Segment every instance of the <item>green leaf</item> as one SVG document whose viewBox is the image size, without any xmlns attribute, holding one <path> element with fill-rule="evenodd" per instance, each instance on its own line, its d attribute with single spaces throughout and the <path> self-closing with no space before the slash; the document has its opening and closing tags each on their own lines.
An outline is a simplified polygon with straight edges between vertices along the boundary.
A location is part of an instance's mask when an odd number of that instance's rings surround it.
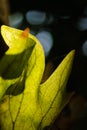
<svg viewBox="0 0 87 130">
<path fill-rule="evenodd" d="M 40 86 L 40 95 L 41 109 L 43 112 L 44 113 L 43 116 L 42 120 L 40 126 L 41 124 L 41 128 L 44 128 L 45 126 L 49 126 L 55 119 L 60 113 L 64 107 L 67 102 L 67 98 L 69 98 L 74 94 L 72 93 L 71 95 L 70 93 L 70 97 L 66 90 L 66 86 L 71 72 L 73 60 L 74 58 L 75 50 L 73 50 L 67 54 L 67 55 L 57 68 L 54 72 L 49 78 L 46 82 L 41 85 Z"/>
<path fill-rule="evenodd" d="M 43 74 L 45 66 L 45 61 L 44 52 L 42 46 L 35 36 L 29 34 L 26 41 L 21 37 L 20 39 L 20 35 L 23 31 L 5 26 L 3 25 L 1 29 L 2 35 L 4 39 L 9 46 L 9 48 L 0 62 L 0 95 L 1 99 L 0 106 L 0 129 L 3 130 L 43 130 L 46 126 L 50 126 L 59 114 L 64 107 L 64 106 L 67 101 L 67 97 L 68 95 L 66 91 L 66 85 L 68 81 L 71 72 L 74 56 L 75 50 L 73 50 L 67 54 L 67 55 L 60 64 L 50 77 L 42 84 L 41 83 L 40 85 Z M 21 47 L 16 46 L 19 42 L 20 46 Z M 2 99 L 2 97 L 3 93 L 4 95 Z M 16 39 L 14 37 L 18 38 L 15 40 Z M 3 66 L 1 65 L 6 64 Z M 18 41 L 17 43 L 16 40 Z M 26 45 L 21 45 L 24 44 Z"/>
<path fill-rule="evenodd" d="M 30 61 L 29 60 L 32 53 L 34 47 L 37 41 L 39 45 L 40 44 L 36 38 L 30 34 L 26 37 L 22 37 L 21 34 L 24 32 L 22 31 L 17 29 L 11 28 L 7 26 L 3 25 L 1 28 L 1 32 L 2 36 L 6 43 L 9 47 L 9 48 L 6 52 L 2 59 L 0 61 L 0 100 L 4 94 L 9 87 L 14 85 L 17 86 L 16 84 L 18 84 L 19 87 L 20 81 L 21 83 L 26 72 L 27 71 L 31 71 L 30 69 L 33 69 L 29 67 L 29 69 L 27 70 L 28 66 L 29 63 L 27 63 L 32 61 Z M 42 54 L 43 56 L 43 52 L 42 50 Z M 35 60 L 33 61 L 31 62 L 34 62 L 35 62 Z M 36 49 L 38 48 L 36 47 L 35 47 Z M 32 40 L 35 39 L 37 40 Z M 40 46 L 39 48 L 41 48 Z M 33 58 L 34 60 L 34 57 Z M 33 64 L 35 63 L 32 63 Z M 44 63 L 43 64 L 44 66 Z"/>
</svg>

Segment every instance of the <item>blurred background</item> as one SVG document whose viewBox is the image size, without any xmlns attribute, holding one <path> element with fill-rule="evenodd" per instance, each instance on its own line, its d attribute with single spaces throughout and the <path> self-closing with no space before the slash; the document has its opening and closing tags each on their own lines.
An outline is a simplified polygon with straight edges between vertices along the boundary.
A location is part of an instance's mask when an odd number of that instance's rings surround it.
<svg viewBox="0 0 87 130">
<path fill-rule="evenodd" d="M 76 112 L 80 109 L 78 108 L 83 108 L 83 106 L 86 102 L 87 98 L 87 50 L 87 1 L 85 0 L 75 0 L 67 1 L 61 0 L 56 1 L 56 0 L 52 1 L 48 0 L 25 0 L 27 1 L 19 0 L 0 0 L 0 26 L 3 24 L 20 29 L 24 29 L 27 27 L 31 28 L 30 29 L 30 33 L 31 33 L 37 37 L 41 42 L 44 48 L 46 60 L 46 64 L 50 63 L 49 64 L 51 69 L 54 70 L 66 55 L 67 53 L 73 49 L 77 50 L 76 51 L 74 62 L 72 70 L 67 87 L 67 91 L 71 92 L 75 91 L 76 94 L 72 100 L 71 104 L 69 103 L 67 107 L 65 108 L 63 113 L 67 113 L 63 115 L 62 122 L 63 123 L 59 123 L 64 126 L 64 128 L 60 126 L 60 130 L 68 130 L 66 123 L 67 125 L 73 121 L 69 122 L 71 118 L 70 114 L 74 112 L 74 108 Z M 74 129 L 78 130 L 83 129 L 83 126 L 87 126 L 85 122 L 87 118 L 87 105 L 85 105 L 86 108 L 81 112 L 86 113 L 78 119 L 80 123 L 78 126 L 78 120 L 76 120 L 76 123 L 74 128 L 71 129 L 76 130 Z M 7 46 L 1 40 L 0 52 L 1 50 L 1 56 L 2 56 L 7 48 Z M 70 111 L 67 110 L 71 108 L 71 110 L 67 120 L 66 114 Z M 56 126 L 56 128 L 54 128 L 59 130 L 58 126 L 54 125 Z M 77 104 L 71 105 L 73 102 Z M 75 120 L 78 117 L 74 117 Z M 71 130 L 70 127 L 69 130 Z"/>
</svg>

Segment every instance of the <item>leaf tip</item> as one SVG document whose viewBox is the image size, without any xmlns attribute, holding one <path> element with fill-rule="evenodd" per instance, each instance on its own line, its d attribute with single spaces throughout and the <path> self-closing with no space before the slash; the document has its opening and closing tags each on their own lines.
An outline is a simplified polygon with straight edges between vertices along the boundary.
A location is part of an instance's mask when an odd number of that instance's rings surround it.
<svg viewBox="0 0 87 130">
<path fill-rule="evenodd" d="M 28 27 L 26 28 L 25 29 L 22 33 L 21 35 L 23 38 L 27 38 L 30 31 L 30 29 Z"/>
</svg>

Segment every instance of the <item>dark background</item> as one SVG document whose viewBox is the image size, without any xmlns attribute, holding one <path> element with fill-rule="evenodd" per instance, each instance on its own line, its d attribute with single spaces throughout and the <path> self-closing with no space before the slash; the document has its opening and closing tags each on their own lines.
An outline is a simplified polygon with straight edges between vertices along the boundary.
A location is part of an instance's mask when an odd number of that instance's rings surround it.
<svg viewBox="0 0 87 130">
<path fill-rule="evenodd" d="M 23 1 L 25 0 L 21 1 L 23 0 L 17 0 L 13 1 L 15 0 L 10 0 L 11 10 L 12 11 L 20 10 L 23 11 L 27 12 L 26 11 L 26 10 L 33 9 L 37 9 L 49 12 L 51 12 L 58 15 L 60 14 L 60 15 L 64 14 L 77 15 L 81 15 L 81 11 L 82 12 L 84 7 L 86 6 L 87 2 L 86 0 L 73 0 L 67 1 L 69 0 L 64 1 L 66 0 L 60 0 L 62 1 L 58 0 L 57 1 L 55 0 L 52 1 L 48 0 L 36 0 L 38 1 L 34 0 L 29 0 Z"/>
</svg>

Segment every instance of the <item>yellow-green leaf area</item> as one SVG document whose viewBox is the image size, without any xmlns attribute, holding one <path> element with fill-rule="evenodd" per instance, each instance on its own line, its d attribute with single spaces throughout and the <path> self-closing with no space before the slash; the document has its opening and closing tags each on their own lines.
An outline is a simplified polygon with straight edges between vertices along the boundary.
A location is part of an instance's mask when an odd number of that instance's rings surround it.
<svg viewBox="0 0 87 130">
<path fill-rule="evenodd" d="M 36 60 L 36 56 L 42 58 L 40 59 L 38 57 L 38 63 L 39 61 L 40 60 L 42 60 L 42 64 L 40 68 L 43 68 L 44 70 L 44 53 L 41 44 L 39 42 L 33 35 L 29 34 L 28 35 L 27 37 L 21 37 L 21 35 L 23 32 L 24 31 L 20 30 L 3 25 L 2 24 L 1 30 L 1 34 L 4 40 L 9 47 L 9 48 L 5 53 L 3 57 L 0 61 L 0 98 L 4 95 L 5 91 L 10 87 L 15 88 L 16 86 L 20 86 L 19 89 L 24 88 L 25 84 L 24 86 L 25 75 L 26 77 L 31 71 L 35 64 Z M 19 48 L 16 48 L 16 44 L 18 44 L 20 45 Z M 6 37 L 9 35 L 10 35 L 10 37 Z M 36 53 L 37 50 L 37 55 Z M 19 93 L 18 91 L 17 93 Z M 33 58 L 30 58 L 31 57 Z M 38 70 L 38 67 L 37 68 Z M 21 82 L 21 85 L 20 84 Z"/>
<path fill-rule="evenodd" d="M 59 114 L 63 108 L 67 101 L 67 97 L 68 95 L 66 91 L 66 87 L 72 67 L 75 51 L 75 50 L 70 51 L 63 60 L 50 77 L 42 84 L 41 85 L 41 81 L 43 74 L 45 66 L 45 59 L 44 52 L 43 48 L 41 44 L 37 39 L 37 38 L 29 33 L 27 38 L 20 37 L 20 34 L 24 32 L 23 31 L 3 25 L 1 29 L 2 36 L 9 47 L 9 48 L 1 60 L 0 63 L 0 75 L 1 80 L 0 81 L 0 99 L 1 97 L 0 106 L 0 129 L 3 130 L 43 130 L 46 126 L 50 126 Z M 2 66 L 3 63 L 6 63 L 6 65 Z M 21 45 L 15 45 L 19 43 Z M 18 40 L 18 42 L 15 41 Z M 8 36 L 9 33 L 9 38 Z M 14 39 L 17 38 L 16 40 Z"/>
</svg>

